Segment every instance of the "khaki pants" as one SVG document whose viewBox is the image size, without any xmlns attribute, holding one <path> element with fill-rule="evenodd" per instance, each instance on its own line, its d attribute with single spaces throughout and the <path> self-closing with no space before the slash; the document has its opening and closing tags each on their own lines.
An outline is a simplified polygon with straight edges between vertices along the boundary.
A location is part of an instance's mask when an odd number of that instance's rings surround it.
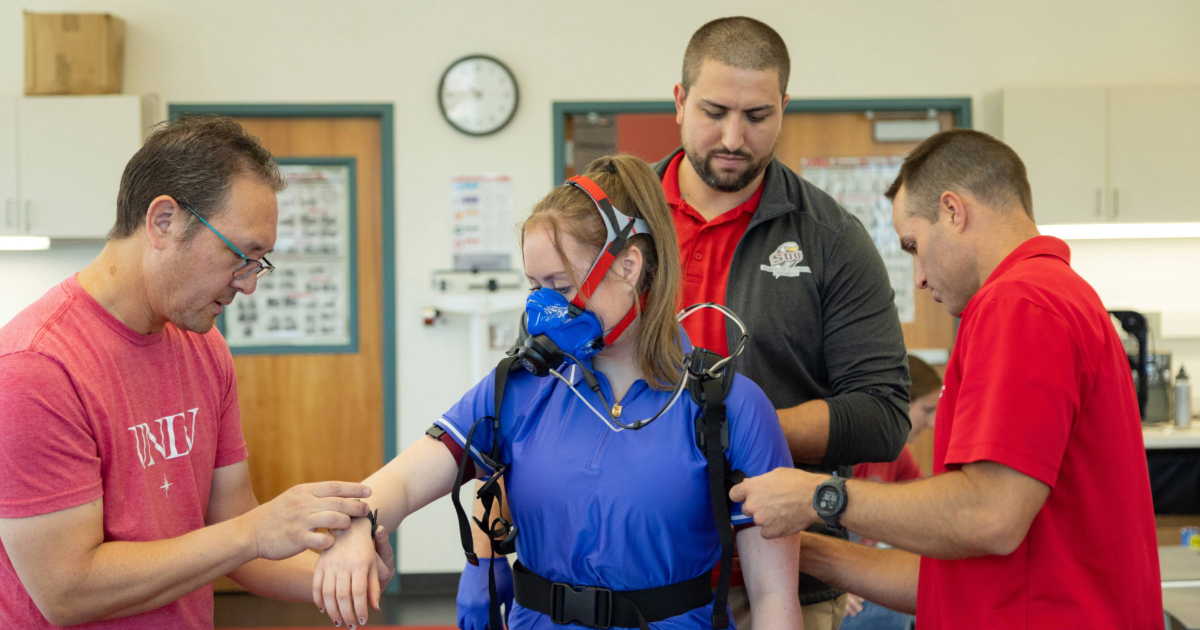
<svg viewBox="0 0 1200 630">
<path fill-rule="evenodd" d="M 838 630 L 842 621 L 846 604 L 847 596 L 844 594 L 836 599 L 802 607 L 804 630 Z M 731 586 L 729 592 L 729 604 L 737 630 L 752 630 L 752 619 L 747 592 L 745 586 Z"/>
</svg>

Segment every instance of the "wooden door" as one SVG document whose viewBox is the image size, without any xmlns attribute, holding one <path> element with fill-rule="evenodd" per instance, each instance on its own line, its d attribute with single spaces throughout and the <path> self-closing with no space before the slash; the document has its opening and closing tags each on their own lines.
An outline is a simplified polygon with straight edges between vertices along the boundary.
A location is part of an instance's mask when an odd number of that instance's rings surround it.
<svg viewBox="0 0 1200 630">
<path fill-rule="evenodd" d="M 383 465 L 382 219 L 379 120 L 366 118 L 245 118 L 238 121 L 277 157 L 352 157 L 356 160 L 357 208 L 358 353 L 348 354 L 235 355 L 244 432 L 249 448 L 251 478 L 258 500 L 266 502 L 295 484 L 326 480 L 360 481 Z M 277 268 L 287 263 L 276 259 Z"/>
<path fill-rule="evenodd" d="M 874 141 L 873 121 L 860 112 L 838 112 L 834 113 L 789 113 L 785 116 L 775 157 L 803 176 L 801 160 L 805 158 L 905 156 L 918 144 L 897 142 L 879 143 Z M 942 305 L 933 300 L 930 291 L 917 291 L 915 297 L 915 317 L 912 323 L 901 323 L 906 347 L 910 349 L 952 349 L 956 334 L 955 320 Z M 925 431 L 910 448 L 925 474 L 931 473 L 933 457 L 933 431 Z M 941 112 L 938 116 L 942 130 L 953 128 L 953 113 Z"/>
</svg>

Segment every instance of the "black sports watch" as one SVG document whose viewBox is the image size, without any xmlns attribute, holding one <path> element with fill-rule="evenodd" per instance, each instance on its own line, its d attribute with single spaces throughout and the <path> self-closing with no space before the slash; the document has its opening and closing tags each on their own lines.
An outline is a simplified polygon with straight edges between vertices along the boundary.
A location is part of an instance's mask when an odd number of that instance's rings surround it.
<svg viewBox="0 0 1200 630">
<path fill-rule="evenodd" d="M 846 482 L 845 478 L 835 476 L 818 485 L 813 496 L 813 508 L 830 529 L 839 532 L 843 529 L 840 524 L 840 517 L 844 512 L 847 506 L 847 493 L 845 487 Z"/>
</svg>

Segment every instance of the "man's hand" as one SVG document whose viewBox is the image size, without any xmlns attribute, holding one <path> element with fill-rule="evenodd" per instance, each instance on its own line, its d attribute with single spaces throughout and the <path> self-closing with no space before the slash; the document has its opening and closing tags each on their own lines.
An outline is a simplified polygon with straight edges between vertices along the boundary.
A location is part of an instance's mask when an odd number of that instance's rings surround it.
<svg viewBox="0 0 1200 630">
<path fill-rule="evenodd" d="M 350 526 L 352 517 L 365 517 L 369 511 L 368 504 L 357 499 L 370 497 L 371 489 L 364 484 L 332 481 L 298 485 L 288 490 L 271 501 L 248 512 L 242 516 L 250 530 L 257 557 L 273 560 L 281 560 L 295 555 L 307 549 L 327 549 L 333 545 L 334 539 L 330 533 L 318 533 L 316 529 L 342 530 Z"/>
<path fill-rule="evenodd" d="M 755 525 L 760 526 L 762 537 L 769 539 L 783 537 L 798 533 L 821 520 L 812 507 L 812 498 L 817 486 L 827 479 L 829 475 L 818 475 L 791 468 L 778 468 L 761 476 L 750 478 L 733 487 L 730 492 L 731 501 L 742 503 L 742 514 L 753 517 Z"/>
</svg>

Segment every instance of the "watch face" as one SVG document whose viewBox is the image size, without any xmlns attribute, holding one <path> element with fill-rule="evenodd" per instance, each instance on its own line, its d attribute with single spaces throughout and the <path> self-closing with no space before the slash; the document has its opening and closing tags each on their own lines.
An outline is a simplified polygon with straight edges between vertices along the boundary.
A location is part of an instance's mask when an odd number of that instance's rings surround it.
<svg viewBox="0 0 1200 630">
<path fill-rule="evenodd" d="M 832 513 L 838 506 L 840 494 L 835 488 L 824 488 L 818 496 L 818 509 L 823 512 Z"/>
<path fill-rule="evenodd" d="M 513 75 L 503 63 L 491 57 L 480 55 L 473 55 L 459 60 L 452 64 L 442 77 L 438 95 L 440 108 L 447 121 L 458 130 L 471 135 L 486 135 L 502 129 L 514 116 L 518 102 L 518 89 Z"/>
</svg>

